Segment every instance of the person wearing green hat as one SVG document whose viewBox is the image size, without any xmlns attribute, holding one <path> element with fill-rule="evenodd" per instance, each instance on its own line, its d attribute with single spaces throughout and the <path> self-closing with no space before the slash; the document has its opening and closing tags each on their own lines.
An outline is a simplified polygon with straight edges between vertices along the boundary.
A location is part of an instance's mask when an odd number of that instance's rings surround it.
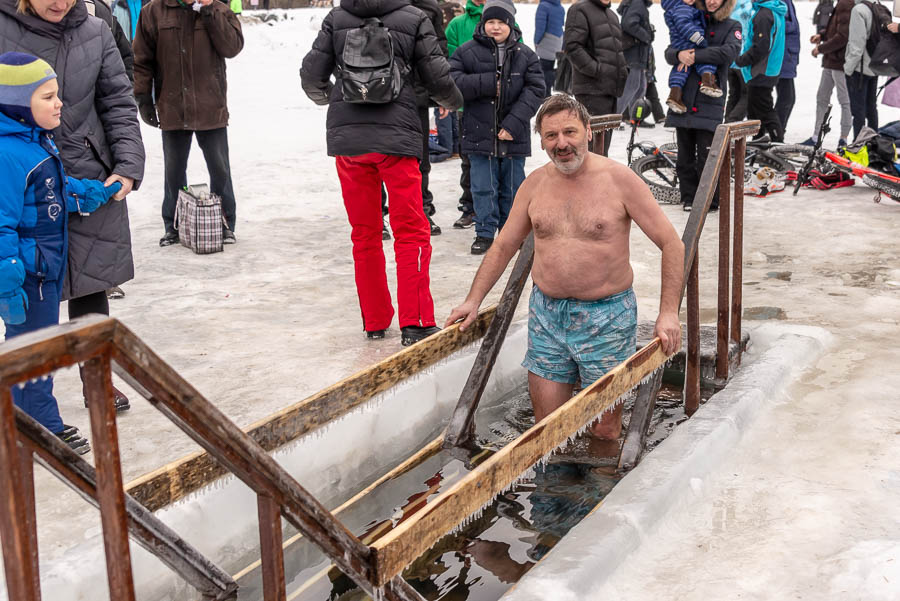
<svg viewBox="0 0 900 601">
<path fill-rule="evenodd" d="M 122 188 L 117 181 L 106 188 L 100 180 L 67 178 L 51 131 L 60 126 L 62 108 L 56 74 L 48 63 L 31 55 L 17 52 L 0 54 L 0 319 L 5 325 L 5 338 L 9 339 L 59 322 L 59 309 L 68 252 L 68 212 L 76 212 L 85 217 L 104 204 Z M 75 427 L 63 424 L 52 390 L 53 382 L 51 377 L 12 387 L 13 402 L 79 453 L 85 453 L 91 448 Z"/>
</svg>

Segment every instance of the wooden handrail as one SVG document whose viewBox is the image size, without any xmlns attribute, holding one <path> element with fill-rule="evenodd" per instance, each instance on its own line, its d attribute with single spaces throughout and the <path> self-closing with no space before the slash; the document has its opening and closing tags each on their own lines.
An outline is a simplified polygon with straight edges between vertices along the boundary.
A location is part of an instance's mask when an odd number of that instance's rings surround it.
<svg viewBox="0 0 900 601">
<path fill-rule="evenodd" d="M 687 344 L 684 392 L 685 412 L 691 416 L 700 404 L 699 269 L 698 249 L 700 237 L 717 188 L 720 192 L 717 315 L 716 379 L 723 384 L 728 378 L 730 342 L 741 343 L 743 232 L 743 186 L 746 137 L 759 131 L 760 121 L 746 121 L 719 125 L 716 130 L 682 239 L 685 246 L 684 271 L 686 275 L 682 287 L 682 301 L 687 295 Z M 732 273 L 729 274 L 729 249 L 733 245 Z M 731 202 L 731 184 L 734 180 L 733 207 Z M 732 181 L 732 163 L 734 163 L 734 177 Z M 733 237 L 731 231 L 733 210 Z"/>
</svg>

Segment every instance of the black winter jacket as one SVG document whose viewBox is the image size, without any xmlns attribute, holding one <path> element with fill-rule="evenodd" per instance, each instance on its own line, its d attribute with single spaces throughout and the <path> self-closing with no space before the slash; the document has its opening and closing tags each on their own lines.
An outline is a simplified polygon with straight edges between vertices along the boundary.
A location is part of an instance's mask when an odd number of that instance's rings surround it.
<svg viewBox="0 0 900 601">
<path fill-rule="evenodd" d="M 437 1 L 438 0 L 411 0 L 412 5 L 425 13 L 433 26 L 438 40 L 438 44 L 444 56 L 448 57 L 447 42 L 444 27 L 443 13 Z M 417 79 L 415 82 L 415 87 L 417 103 L 420 108 L 429 106 L 429 95 L 425 86 Z"/>
<path fill-rule="evenodd" d="M 572 93 L 576 95 L 603 95 L 619 97 L 623 94 L 627 71 L 621 41 L 622 33 L 615 10 L 597 0 L 580 0 L 567 10 L 564 36 L 564 48 L 573 68 L 573 78 Z"/>
<path fill-rule="evenodd" d="M 723 92 L 722 97 L 716 98 L 699 93 L 699 76 L 694 68 L 690 70 L 687 82 L 683 89 L 683 101 L 688 110 L 683 114 L 677 114 L 670 110 L 666 118 L 666 127 L 682 127 L 714 131 L 717 126 L 723 122 L 727 92 L 728 69 L 735 58 L 741 54 L 742 42 L 741 26 L 738 22 L 727 17 L 734 5 L 733 1 L 727 2 L 713 14 L 707 13 L 707 27 L 705 36 L 708 44 L 706 48 L 695 49 L 695 63 L 717 65 L 717 81 Z M 666 61 L 673 66 L 678 64 L 677 49 L 670 47 L 665 52 Z"/>
<path fill-rule="evenodd" d="M 623 51 L 626 64 L 631 68 L 648 69 L 651 45 L 654 37 L 650 22 L 649 10 L 652 0 L 630 0 L 625 3 L 620 3 L 619 13 L 621 17 L 621 28 L 624 33 L 633 37 L 635 41 L 634 45 Z"/>
<path fill-rule="evenodd" d="M 449 109 L 458 109 L 462 104 L 462 96 L 450 76 L 448 63 L 441 50 L 433 26 L 424 13 L 411 5 L 409 0 L 342 0 L 341 4 L 328 13 L 310 52 L 304 57 L 300 73 L 303 90 L 317 105 L 329 104 L 326 122 L 327 153 L 331 156 L 355 156 L 374 152 L 388 155 L 422 157 L 422 133 L 412 78 L 421 81 L 436 102 Z M 363 25 L 365 18 L 379 17 L 391 32 L 396 57 L 413 70 L 396 101 L 386 104 L 350 104 L 343 101 L 340 80 L 340 65 L 347 32 Z M 333 74 L 336 82 L 330 82 Z"/>
<path fill-rule="evenodd" d="M 540 63 L 536 53 L 520 41 L 507 46 L 500 76 L 500 94 L 497 98 L 498 65 L 498 49 L 494 40 L 485 34 L 483 23 L 479 23 L 472 39 L 458 48 L 450 59 L 451 73 L 464 98 L 464 109 L 462 115 L 461 149 L 464 154 L 480 154 L 496 156 L 531 156 L 530 120 L 536 113 L 544 97 L 545 83 Z M 498 140 L 497 135 L 503 128 L 513 137 L 512 141 Z M 507 41 L 519 39 L 522 33 L 515 27 Z"/>
</svg>

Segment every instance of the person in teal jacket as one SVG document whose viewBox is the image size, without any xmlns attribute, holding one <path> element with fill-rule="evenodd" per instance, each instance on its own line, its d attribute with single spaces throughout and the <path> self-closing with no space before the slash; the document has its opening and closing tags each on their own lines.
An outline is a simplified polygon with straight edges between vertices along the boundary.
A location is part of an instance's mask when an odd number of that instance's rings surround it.
<svg viewBox="0 0 900 601">
<path fill-rule="evenodd" d="M 751 19 L 745 33 L 744 39 L 743 52 L 735 61 L 735 65 L 740 68 L 742 76 L 748 87 L 748 119 L 759 119 L 762 124 L 759 136 L 768 134 L 773 141 L 782 142 L 784 135 L 783 127 L 774 106 L 773 91 L 778 81 L 782 67 L 785 45 L 785 16 L 788 9 L 781 0 L 754 0 Z"/>
<path fill-rule="evenodd" d="M 101 181 L 67 178 L 51 131 L 59 126 L 62 104 L 58 96 L 57 76 L 48 63 L 31 55 L 17 52 L 0 54 L 0 319 L 4 323 L 6 340 L 59 322 L 60 299 L 68 252 L 68 212 L 77 212 L 85 216 L 97 209 L 122 188 L 119 182 L 105 189 Z M 71 448 L 82 454 L 89 450 L 88 442 L 78 434 L 78 429 L 63 423 L 52 390 L 52 377 L 12 387 L 13 402 L 50 431 L 61 437 Z"/>
</svg>

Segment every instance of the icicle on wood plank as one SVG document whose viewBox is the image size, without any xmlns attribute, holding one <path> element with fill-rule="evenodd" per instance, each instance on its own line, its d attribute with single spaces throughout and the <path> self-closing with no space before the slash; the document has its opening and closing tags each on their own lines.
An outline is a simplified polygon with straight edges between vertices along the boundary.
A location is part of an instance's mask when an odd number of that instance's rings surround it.
<svg viewBox="0 0 900 601">
<path fill-rule="evenodd" d="M 454 326 L 400 352 L 250 426 L 246 431 L 265 451 L 272 451 L 342 416 L 386 390 L 452 354 L 483 336 L 495 314 L 496 305 L 481 311 L 474 325 L 463 332 Z M 226 470 L 205 452 L 199 451 L 181 458 L 144 475 L 127 484 L 126 491 L 151 511 L 155 511 L 176 501 L 227 474 Z M 117 374 L 126 377 L 122 370 L 116 369 Z M 137 390 L 147 397 L 138 385 Z"/>
</svg>

